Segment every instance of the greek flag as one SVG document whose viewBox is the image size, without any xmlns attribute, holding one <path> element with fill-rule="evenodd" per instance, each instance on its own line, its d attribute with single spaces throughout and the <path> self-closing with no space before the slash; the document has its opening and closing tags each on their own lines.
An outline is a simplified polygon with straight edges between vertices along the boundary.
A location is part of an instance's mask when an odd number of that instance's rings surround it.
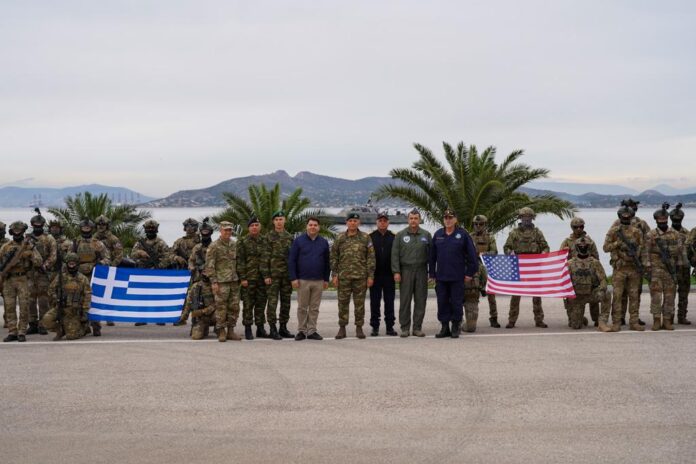
<svg viewBox="0 0 696 464">
<path fill-rule="evenodd" d="M 95 321 L 168 323 L 178 321 L 185 301 L 191 273 L 187 270 L 158 270 L 110 267 L 98 265 L 93 270 L 91 283 L 92 295 L 88 319 Z"/>
</svg>

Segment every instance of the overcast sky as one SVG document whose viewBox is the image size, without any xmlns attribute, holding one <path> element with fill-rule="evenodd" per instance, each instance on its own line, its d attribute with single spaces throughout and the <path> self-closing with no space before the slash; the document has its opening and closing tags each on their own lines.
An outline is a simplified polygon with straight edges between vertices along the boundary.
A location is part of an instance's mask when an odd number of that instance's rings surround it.
<svg viewBox="0 0 696 464">
<path fill-rule="evenodd" d="M 550 169 L 553 180 L 614 183 L 645 188 L 664 182 L 680 187 L 696 186 L 696 2 L 686 1 L 344 1 L 108 1 L 0 1 L 0 185 L 32 177 L 31 185 L 64 186 L 95 182 L 128 187 L 158 197 L 182 189 L 206 187 L 233 177 L 285 169 L 292 175 L 303 170 L 346 178 L 387 175 L 392 167 L 409 167 L 418 155 L 411 145 L 417 141 L 440 153 L 441 141 L 497 147 L 501 157 L 514 149 L 525 149 L 527 164 Z"/>
</svg>

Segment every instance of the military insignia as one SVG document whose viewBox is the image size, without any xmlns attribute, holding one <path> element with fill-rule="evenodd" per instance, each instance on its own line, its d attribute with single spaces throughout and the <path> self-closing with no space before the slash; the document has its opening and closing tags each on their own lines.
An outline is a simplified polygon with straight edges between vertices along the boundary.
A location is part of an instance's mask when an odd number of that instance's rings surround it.
<svg viewBox="0 0 696 464">
<path fill-rule="evenodd" d="M 422 242 L 427 243 L 428 239 L 425 237 L 421 237 L 420 240 Z"/>
<path fill-rule="evenodd" d="M 461 239 L 461 237 L 462 237 L 460 233 L 457 233 L 455 237 L 457 238 L 455 239 Z"/>
<path fill-rule="evenodd" d="M 410 241 L 410 237 L 408 236 L 404 236 L 403 239 L 404 243 L 409 243 Z"/>
</svg>

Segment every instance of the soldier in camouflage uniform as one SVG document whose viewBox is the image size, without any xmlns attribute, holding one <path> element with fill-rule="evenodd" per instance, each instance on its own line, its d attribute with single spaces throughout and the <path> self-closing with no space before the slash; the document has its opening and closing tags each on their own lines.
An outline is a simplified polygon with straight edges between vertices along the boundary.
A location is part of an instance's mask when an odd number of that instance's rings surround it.
<svg viewBox="0 0 696 464">
<path fill-rule="evenodd" d="M 644 247 L 643 234 L 638 228 L 632 225 L 633 212 L 629 206 L 622 206 L 617 212 L 620 222 L 618 226 L 612 226 L 606 235 L 603 247 L 604 252 L 610 253 L 613 270 L 612 282 L 613 288 L 612 304 L 614 316 L 618 314 L 621 308 L 623 295 L 628 293 L 628 309 L 630 317 L 630 330 L 643 331 L 644 327 L 639 324 L 639 296 L 643 273 Z M 620 321 L 614 319 L 612 328 L 615 332 L 620 330 Z"/>
<path fill-rule="evenodd" d="M 183 223 L 185 235 L 177 239 L 172 246 L 171 250 L 173 255 L 173 259 L 178 269 L 184 269 L 188 268 L 189 258 L 194 247 L 200 243 L 201 238 L 198 232 L 199 222 L 192 218 L 188 218 Z M 190 309 L 188 305 L 190 300 L 187 298 L 186 303 L 182 312 L 182 319 L 173 325 L 177 326 L 180 325 L 185 325 L 187 320 Z M 192 278 L 189 286 L 188 293 L 190 293 L 194 282 Z"/>
<path fill-rule="evenodd" d="M 196 340 L 208 337 L 209 325 L 215 325 L 215 304 L 210 279 L 205 273 L 207 251 L 212 241 L 213 228 L 208 222 L 208 218 L 205 218 L 200 228 L 201 242 L 194 246 L 189 257 L 188 268 L 191 273 L 193 285 L 188 293 L 182 316 L 182 321 L 186 321 L 189 311 L 194 312 L 192 323 L 191 337 Z"/>
<path fill-rule="evenodd" d="M 231 240 L 233 228 L 231 223 L 224 221 L 220 223 L 220 238 L 209 246 L 206 256 L 205 275 L 210 278 L 212 291 L 214 296 L 216 328 L 219 342 L 224 342 L 228 340 L 242 340 L 234 331 L 239 314 L 239 279 L 237 271 L 237 244 Z"/>
<path fill-rule="evenodd" d="M 497 255 L 498 251 L 496 241 L 494 236 L 488 232 L 487 227 L 488 220 L 486 216 L 477 214 L 474 218 L 474 232 L 471 236 L 479 256 L 482 255 Z M 496 297 L 494 294 L 488 294 L 487 296 L 489 307 L 489 316 L 490 326 L 494 328 L 501 328 L 498 319 L 498 315 Z M 484 285 L 483 290 L 485 290 L 486 272 L 485 267 L 480 262 L 480 272 L 482 272 Z M 466 305 L 466 295 L 465 297 L 465 307 Z M 476 297 L 478 299 L 478 293 Z"/>
<path fill-rule="evenodd" d="M 692 323 L 686 318 L 688 302 L 688 297 L 691 285 L 691 272 L 689 259 L 682 265 L 677 266 L 677 293 L 678 297 L 677 312 L 677 324 L 689 325 Z M 682 222 L 684 217 L 684 213 L 681 208 L 682 204 L 678 203 L 673 210 L 669 213 L 672 229 L 680 234 L 683 240 L 685 249 L 688 249 L 688 240 L 690 232 L 687 228 L 683 227 Z"/>
<path fill-rule="evenodd" d="M 652 330 L 673 330 L 673 321 L 677 283 L 677 268 L 684 265 L 687 261 L 683 237 L 677 231 L 669 229 L 668 218 L 668 204 L 664 204 L 662 209 L 656 210 L 653 216 L 656 221 L 657 227 L 649 232 L 646 238 L 646 272 L 651 276 L 649 285 L 651 298 L 650 306 L 653 317 Z"/>
<path fill-rule="evenodd" d="M 151 219 L 142 224 L 145 232 L 145 237 L 138 240 L 133 247 L 131 257 L 135 262 L 136 268 L 151 269 L 168 269 L 172 264 L 173 260 L 170 248 L 158 235 L 159 222 Z M 144 322 L 135 322 L 135 326 L 148 325 Z M 161 322 L 156 324 L 163 327 L 165 324 Z"/>
<path fill-rule="evenodd" d="M 46 329 L 38 323 L 48 310 L 48 290 L 50 283 L 50 271 L 54 269 L 57 257 L 57 247 L 55 239 L 49 234 L 46 234 L 44 229 L 46 222 L 45 218 L 41 215 L 40 210 L 36 208 L 37 215 L 31 218 L 32 233 L 27 236 L 42 257 L 42 262 L 41 266 L 33 268 L 29 275 L 31 285 L 31 289 L 29 311 L 29 326 L 27 330 L 27 335 L 39 333 L 45 335 L 48 333 Z"/>
<path fill-rule="evenodd" d="M 72 242 L 63 232 L 63 226 L 60 221 L 54 219 L 54 220 L 49 221 L 48 225 L 49 227 L 49 232 L 56 242 L 56 244 L 60 254 L 63 258 L 71 251 L 72 247 Z"/>
<path fill-rule="evenodd" d="M 294 334 L 290 333 L 287 328 L 290 316 L 290 309 L 292 290 L 292 285 L 289 278 L 288 263 L 289 253 L 293 240 L 293 236 L 285 230 L 285 212 L 278 211 L 273 214 L 273 222 L 274 228 L 266 235 L 268 262 L 267 267 L 269 275 L 264 282 L 267 287 L 267 296 L 268 300 L 266 314 L 270 329 L 270 337 L 277 341 L 283 338 L 294 338 Z M 277 315 L 277 307 L 280 298 L 280 315 L 279 319 L 280 329 L 276 329 Z"/>
<path fill-rule="evenodd" d="M 647 233 L 650 231 L 650 226 L 642 219 L 636 215 L 640 201 L 636 201 L 630 198 L 622 200 L 621 205 L 629 208 L 631 212 L 631 225 L 637 228 L 642 234 L 644 244 Z M 622 325 L 625 325 L 625 318 L 628 306 L 628 294 L 625 293 L 621 302 L 622 312 Z M 640 303 L 642 291 L 642 279 L 641 279 L 638 296 L 638 306 L 640 310 Z M 616 219 L 612 225 L 613 228 L 620 224 L 620 220 Z M 641 326 L 646 325 L 639 317 L 638 322 Z"/>
<path fill-rule="evenodd" d="M 79 259 L 79 272 L 89 279 L 91 279 L 93 269 L 97 264 L 108 266 L 110 265 L 110 253 L 106 246 L 99 240 L 93 236 L 95 228 L 94 224 L 90 219 L 85 219 L 80 222 L 80 232 L 81 236 L 73 241 L 72 252 L 77 254 Z M 91 325 L 92 334 L 96 337 L 101 336 L 101 325 L 99 321 L 88 321 L 88 312 L 84 312 L 82 316 L 83 328 L 85 333 L 89 333 Z"/>
<path fill-rule="evenodd" d="M 349 321 L 349 309 L 351 294 L 353 298 L 356 331 L 356 337 L 363 340 L 365 336 L 362 328 L 364 324 L 365 300 L 367 289 L 372 286 L 376 264 L 374 248 L 370 236 L 358 229 L 360 222 L 360 216 L 356 213 L 350 213 L 346 218 L 347 231 L 339 234 L 332 246 L 330 252 L 330 265 L 333 276 L 333 283 L 337 288 L 337 293 L 339 316 L 339 330 L 335 338 L 342 339 L 346 337 L 346 326 Z"/>
<path fill-rule="evenodd" d="M 268 338 L 268 334 L 264 329 L 265 320 L 264 311 L 266 303 L 266 287 L 263 279 L 269 276 L 267 251 L 267 242 L 261 234 L 261 225 L 257 217 L 253 217 L 247 222 L 248 234 L 237 242 L 237 266 L 241 287 L 241 296 L 243 303 L 243 323 L 245 327 L 245 337 L 248 341 L 253 339 L 252 324 L 256 323 L 257 329 L 256 336 L 260 338 Z"/>
<path fill-rule="evenodd" d="M 6 225 L 1 220 L 0 223 L 0 248 L 6 243 L 10 241 L 6 236 Z M 3 314 L 4 324 L 4 328 L 8 328 L 8 326 L 6 312 Z M 0 285 L 0 297 L 2 297 L 2 285 Z"/>
<path fill-rule="evenodd" d="M 592 247 L 594 243 L 589 237 L 581 236 L 572 245 L 572 256 L 568 262 L 568 266 L 576 297 L 568 300 L 569 309 L 570 327 L 576 330 L 581 329 L 585 323 L 584 311 L 586 305 L 601 304 L 601 315 L 598 314 L 598 329 L 603 332 L 613 331 L 608 325 L 609 309 L 611 305 L 611 297 L 607 291 L 606 274 L 598 258 L 592 256 Z M 620 313 L 613 316 L 615 322 L 620 320 Z"/>
<path fill-rule="evenodd" d="M 473 276 L 472 280 L 465 280 L 464 285 L 464 302 L 465 324 L 461 326 L 461 333 L 467 332 L 472 333 L 476 331 L 477 322 L 479 310 L 479 304 L 480 296 L 487 296 L 485 289 L 487 277 L 487 273 L 485 267 L 480 263 L 478 270 Z"/>
<path fill-rule="evenodd" d="M 42 258 L 31 241 L 25 238 L 25 233 L 28 227 L 25 223 L 18 221 L 10 225 L 10 234 L 13 240 L 6 243 L 0 248 L 0 280 L 2 284 L 4 299 L 4 309 L 7 319 L 9 333 L 4 342 L 18 341 L 22 342 L 26 341 L 26 329 L 28 324 L 30 295 L 30 283 L 28 279 L 29 272 L 35 267 L 41 266 Z M 19 321 L 16 312 L 17 304 L 19 304 Z"/>
<path fill-rule="evenodd" d="M 566 249 L 569 250 L 568 259 L 571 259 L 577 255 L 575 244 L 577 240 L 584 237 L 588 243 L 590 255 L 598 260 L 599 256 L 597 247 L 595 243 L 584 230 L 585 222 L 582 218 L 576 216 L 572 219 L 570 224 L 572 231 L 571 235 L 563 240 L 559 249 L 562 250 Z M 600 308 L 600 301 L 595 302 L 590 302 L 590 315 L 595 327 L 597 327 Z M 564 305 L 568 315 L 569 327 L 571 326 L 570 315 L 570 302 L 565 297 Z M 585 325 L 589 324 L 586 318 L 582 320 Z"/>
<path fill-rule="evenodd" d="M 532 208 L 524 207 L 519 210 L 518 215 L 520 222 L 517 227 L 511 231 L 504 246 L 504 254 L 537 254 L 549 252 L 549 246 L 541 230 L 533 225 L 533 221 L 535 214 Z M 536 327 L 544 328 L 549 327 L 544 322 L 544 314 L 540 297 L 532 297 L 533 310 Z M 520 296 L 511 296 L 509 315 L 509 320 L 506 326 L 509 329 L 514 328 L 519 314 Z"/>
<path fill-rule="evenodd" d="M 42 326 L 57 333 L 53 340 L 58 342 L 64 335 L 69 341 L 83 337 L 82 323 L 83 315 L 89 311 L 91 298 L 90 280 L 78 271 L 79 263 L 78 254 L 70 252 L 66 256 L 64 260 L 66 264 L 61 276 L 57 276 L 53 279 L 49 289 L 49 295 L 51 303 L 51 308 L 42 319 Z M 59 305 L 61 310 L 59 313 Z"/>
</svg>

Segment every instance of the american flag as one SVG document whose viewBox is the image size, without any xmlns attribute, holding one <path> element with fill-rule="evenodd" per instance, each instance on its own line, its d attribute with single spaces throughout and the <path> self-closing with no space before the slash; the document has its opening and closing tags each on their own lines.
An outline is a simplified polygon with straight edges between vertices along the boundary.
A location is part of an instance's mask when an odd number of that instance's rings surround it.
<svg viewBox="0 0 696 464">
<path fill-rule="evenodd" d="M 496 294 L 561 298 L 574 298 L 575 294 L 567 264 L 568 250 L 560 250 L 555 252 L 540 254 L 508 255 L 481 255 L 482 260 L 486 267 L 488 274 L 486 289 L 487 293 Z"/>
</svg>

